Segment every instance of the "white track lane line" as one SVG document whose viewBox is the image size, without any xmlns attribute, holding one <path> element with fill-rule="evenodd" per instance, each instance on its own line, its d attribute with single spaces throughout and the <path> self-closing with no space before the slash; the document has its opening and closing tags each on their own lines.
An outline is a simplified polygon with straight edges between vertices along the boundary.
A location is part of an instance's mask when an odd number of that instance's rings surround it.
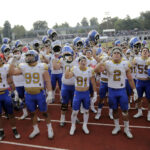
<svg viewBox="0 0 150 150">
<path fill-rule="evenodd" d="M 110 124 L 100 123 L 95 123 L 89 122 L 86 124 L 90 125 L 103 126 L 107 126 L 112 127 L 116 126 L 114 124 Z M 146 129 L 150 129 L 150 127 L 148 126 L 137 126 L 131 125 L 128 127 L 133 128 Z M 51 122 L 61 123 L 60 122 L 60 120 L 51 120 Z M 27 117 L 29 118 L 24 118 L 27 120 L 31 120 L 31 118 Z M 65 121 L 66 123 L 70 123 L 71 125 L 71 121 Z M 40 119 L 40 121 L 45 121 L 45 119 Z M 19 117 L 14 117 L 17 119 L 19 119 Z M 119 125 L 122 127 L 124 127 L 124 125 Z M 80 124 L 83 124 L 83 122 L 80 122 Z M 4 117 L 5 119 L 5 116 L 1 116 Z"/>
<path fill-rule="evenodd" d="M 0 141 L 0 143 L 13 145 L 18 146 L 28 147 L 32 148 L 30 147 L 35 148 L 43 149 L 54 150 L 67 150 L 69 149 L 65 149 L 59 148 L 51 147 L 36 145 L 28 144 L 20 143 L 16 142 L 18 143 L 14 142 L 6 141 Z"/>
<path fill-rule="evenodd" d="M 48 104 L 48 106 L 61 106 L 61 104 Z M 132 110 L 137 110 L 137 108 L 131 107 L 129 110 L 131 109 Z M 108 109 L 110 107 L 106 106 L 103 106 L 104 109 Z M 142 110 L 149 110 L 146 108 L 142 108 Z M 98 106 L 94 106 L 97 108 L 98 108 Z M 72 105 L 67 105 L 70 106 Z"/>
</svg>

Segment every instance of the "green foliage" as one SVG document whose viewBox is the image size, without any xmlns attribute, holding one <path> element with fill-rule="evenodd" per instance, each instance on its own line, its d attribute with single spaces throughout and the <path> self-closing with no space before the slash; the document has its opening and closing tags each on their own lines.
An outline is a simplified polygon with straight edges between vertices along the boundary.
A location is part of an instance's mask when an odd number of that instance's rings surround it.
<svg viewBox="0 0 150 150">
<path fill-rule="evenodd" d="M 15 25 L 13 29 L 12 30 L 13 35 L 14 33 L 15 39 L 24 38 L 26 33 L 26 31 L 24 27 L 25 26 L 20 25 L 22 26 L 18 25 Z"/>
<path fill-rule="evenodd" d="M 48 29 L 48 25 L 46 21 L 37 21 L 33 23 L 33 28 L 35 31 L 40 30 L 44 30 Z"/>
<path fill-rule="evenodd" d="M 12 36 L 11 25 L 9 22 L 10 21 L 5 21 L 4 26 L 2 33 L 3 33 L 3 37 L 7 37 L 11 39 Z"/>
</svg>

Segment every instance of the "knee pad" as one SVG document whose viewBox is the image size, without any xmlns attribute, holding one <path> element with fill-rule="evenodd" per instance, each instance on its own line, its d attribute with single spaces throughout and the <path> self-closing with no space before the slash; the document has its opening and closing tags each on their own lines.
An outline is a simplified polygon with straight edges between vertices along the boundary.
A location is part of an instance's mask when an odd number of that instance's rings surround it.
<svg viewBox="0 0 150 150">
<path fill-rule="evenodd" d="M 67 111 L 68 109 L 68 104 L 62 104 L 61 107 L 62 112 L 63 111 Z"/>
</svg>

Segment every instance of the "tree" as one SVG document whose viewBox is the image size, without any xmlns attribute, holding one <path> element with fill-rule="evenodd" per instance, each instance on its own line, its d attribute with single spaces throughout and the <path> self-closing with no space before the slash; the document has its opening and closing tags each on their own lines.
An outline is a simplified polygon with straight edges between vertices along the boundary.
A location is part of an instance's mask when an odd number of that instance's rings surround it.
<svg viewBox="0 0 150 150">
<path fill-rule="evenodd" d="M 99 25 L 98 20 L 96 17 L 94 17 L 90 19 L 90 26 L 98 26 Z"/>
<path fill-rule="evenodd" d="M 145 29 L 150 29 L 150 11 L 145 11 L 147 12 L 142 12 L 140 15 L 140 19 L 143 23 Z"/>
<path fill-rule="evenodd" d="M 25 26 L 20 25 L 22 26 L 18 25 L 15 25 L 13 29 L 12 28 L 12 33 L 14 33 L 16 39 L 23 38 L 25 36 L 26 32 L 25 28 L 23 27 Z"/>
<path fill-rule="evenodd" d="M 57 29 L 59 26 L 57 23 L 52 27 L 55 29 Z"/>
<path fill-rule="evenodd" d="M 33 27 L 34 31 L 35 31 L 42 30 L 40 31 L 47 30 L 48 29 L 48 25 L 46 21 L 37 21 L 33 23 Z"/>
<path fill-rule="evenodd" d="M 81 25 L 84 26 L 89 26 L 89 24 L 87 20 L 88 19 L 84 17 L 81 21 Z"/>
<path fill-rule="evenodd" d="M 12 32 L 11 29 L 11 23 L 10 25 L 9 21 L 5 21 L 3 31 L 3 37 L 7 37 L 11 39 Z"/>
</svg>

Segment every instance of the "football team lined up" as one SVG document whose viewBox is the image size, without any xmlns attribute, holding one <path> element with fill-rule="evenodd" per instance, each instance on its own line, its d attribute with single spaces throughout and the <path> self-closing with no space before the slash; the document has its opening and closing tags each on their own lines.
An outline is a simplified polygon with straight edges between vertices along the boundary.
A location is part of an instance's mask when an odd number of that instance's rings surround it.
<svg viewBox="0 0 150 150">
<path fill-rule="evenodd" d="M 2 121 L 2 111 L 8 116 L 15 139 L 19 139 L 21 137 L 16 128 L 14 113 L 14 108 L 21 109 L 24 114 L 18 119 L 23 120 L 30 114 L 33 126 L 33 130 L 29 137 L 31 139 L 38 135 L 40 132 L 38 125 L 39 118 L 36 113 L 37 108 L 43 114 L 48 128 L 48 138 L 52 139 L 54 135 L 49 113 L 48 112 L 48 104 L 55 102 L 55 96 L 56 84 L 58 83 L 60 91 L 60 100 L 61 104 L 60 117 L 60 126 L 65 127 L 65 115 L 68 109 L 68 104 L 71 103 L 72 109 L 70 135 L 75 135 L 76 125 L 79 121 L 77 117 L 79 110 L 83 115 L 83 124 L 82 128 L 85 134 L 90 134 L 87 125 L 89 117 L 89 110 L 90 108 L 95 115 L 95 119 L 100 119 L 103 106 L 107 96 L 108 96 L 109 118 L 114 120 L 115 128 L 111 131 L 114 136 L 120 131 L 118 108 L 120 107 L 122 114 L 122 118 L 124 122 L 124 132 L 128 138 L 134 138 L 129 128 L 129 115 L 128 111 L 130 107 L 130 103 L 133 99 L 137 105 L 138 112 L 132 117 L 137 118 L 143 116 L 142 109 L 142 100 L 144 92 L 148 103 L 148 107 L 147 120 L 150 121 L 150 53 L 146 41 L 140 41 L 137 37 L 133 37 L 128 43 L 117 40 L 114 42 L 114 46 L 105 48 L 99 44 L 99 33 L 95 30 L 90 31 L 87 38 L 83 41 L 79 36 L 74 39 L 72 44 L 66 43 L 63 46 L 57 38 L 58 37 L 57 32 L 53 29 L 49 29 L 46 36 L 42 37 L 42 45 L 38 40 L 34 40 L 32 48 L 28 46 L 24 46 L 20 40 L 16 41 L 14 46 L 10 46 L 10 41 L 8 38 L 4 38 L 0 56 L 0 141 L 5 137 Z M 99 94 L 98 110 L 95 109 L 94 105 L 98 98 Z M 100 82 L 99 93 L 97 95 L 97 83 Z"/>
</svg>

